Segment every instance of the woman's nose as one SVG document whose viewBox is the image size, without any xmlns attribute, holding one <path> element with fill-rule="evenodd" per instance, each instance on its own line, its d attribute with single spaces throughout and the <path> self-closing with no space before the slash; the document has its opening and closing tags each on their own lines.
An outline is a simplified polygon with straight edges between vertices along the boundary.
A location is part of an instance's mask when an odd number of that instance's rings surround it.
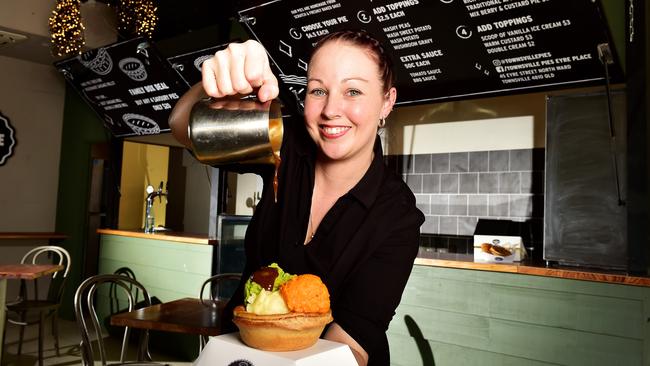
<svg viewBox="0 0 650 366">
<path fill-rule="evenodd" d="M 327 98 L 326 102 L 322 111 L 323 116 L 328 119 L 331 120 L 340 118 L 342 114 L 341 111 L 342 105 L 340 99 L 330 94 Z"/>
</svg>

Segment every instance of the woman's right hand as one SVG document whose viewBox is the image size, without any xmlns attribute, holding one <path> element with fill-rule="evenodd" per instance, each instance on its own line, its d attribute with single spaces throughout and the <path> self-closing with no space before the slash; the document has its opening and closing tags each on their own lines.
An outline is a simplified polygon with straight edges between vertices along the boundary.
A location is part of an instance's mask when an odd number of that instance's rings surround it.
<svg viewBox="0 0 650 366">
<path fill-rule="evenodd" d="M 253 40 L 249 40 L 243 43 L 232 43 L 225 49 L 219 51 L 211 58 L 202 63 L 202 83 L 205 94 L 217 98 L 238 94 L 247 95 L 257 89 L 257 96 L 259 101 L 264 102 L 276 98 L 279 92 L 278 82 L 271 70 L 268 57 L 264 48 L 261 44 Z"/>
</svg>

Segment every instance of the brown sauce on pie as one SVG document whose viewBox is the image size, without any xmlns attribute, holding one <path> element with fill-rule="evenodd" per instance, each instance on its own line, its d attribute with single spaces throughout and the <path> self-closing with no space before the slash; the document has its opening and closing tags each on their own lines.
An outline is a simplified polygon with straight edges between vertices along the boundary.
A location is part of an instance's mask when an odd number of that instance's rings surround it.
<svg viewBox="0 0 650 366">
<path fill-rule="evenodd" d="M 272 292 L 275 280 L 278 276 L 278 272 L 277 268 L 271 267 L 263 267 L 253 273 L 252 277 L 252 281 L 260 285 L 264 289 Z"/>
</svg>

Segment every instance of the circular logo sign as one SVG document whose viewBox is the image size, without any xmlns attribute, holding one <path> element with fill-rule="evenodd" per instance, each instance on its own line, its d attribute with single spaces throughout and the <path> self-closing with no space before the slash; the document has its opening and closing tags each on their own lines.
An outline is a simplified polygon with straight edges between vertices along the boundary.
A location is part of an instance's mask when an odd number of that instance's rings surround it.
<svg viewBox="0 0 650 366">
<path fill-rule="evenodd" d="M 250 361 L 241 359 L 240 360 L 236 360 L 228 364 L 228 366 L 254 366 Z"/>
<path fill-rule="evenodd" d="M 15 132 L 10 123 L 9 119 L 0 113 L 0 166 L 4 165 L 7 160 L 13 153 L 14 148 L 16 144 Z"/>
</svg>

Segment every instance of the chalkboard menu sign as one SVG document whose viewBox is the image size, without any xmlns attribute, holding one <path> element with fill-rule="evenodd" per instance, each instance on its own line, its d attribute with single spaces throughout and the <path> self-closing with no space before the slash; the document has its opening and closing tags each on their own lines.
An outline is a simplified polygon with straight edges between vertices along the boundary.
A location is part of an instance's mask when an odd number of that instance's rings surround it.
<svg viewBox="0 0 650 366">
<path fill-rule="evenodd" d="M 174 69 L 189 87 L 197 83 L 202 80 L 201 70 L 201 66 L 204 61 L 212 57 L 218 51 L 227 47 L 227 43 L 221 45 L 215 46 L 168 58 L 168 61 Z"/>
<path fill-rule="evenodd" d="M 385 45 L 395 64 L 399 104 L 421 103 L 449 99 L 472 98 L 492 95 L 604 83 L 605 69 L 599 57 L 598 44 L 609 43 L 609 53 L 615 59 L 608 72 L 614 80 L 621 80 L 622 75 L 599 1 L 584 0 L 375 0 L 368 2 L 333 0 L 306 1 L 300 0 L 275 0 L 256 4 L 239 11 L 240 18 L 254 37 L 265 46 L 284 84 L 300 99 L 304 99 L 307 63 L 310 50 L 319 37 L 340 29 L 364 29 L 372 33 Z"/>
<path fill-rule="evenodd" d="M 159 53 L 154 46 L 141 37 L 92 50 L 75 57 L 55 63 L 57 68 L 86 101 L 99 115 L 108 129 L 117 137 L 154 134 L 169 131 L 168 117 L 175 103 L 188 88 L 186 84 L 172 69 L 168 62 Z"/>
</svg>

